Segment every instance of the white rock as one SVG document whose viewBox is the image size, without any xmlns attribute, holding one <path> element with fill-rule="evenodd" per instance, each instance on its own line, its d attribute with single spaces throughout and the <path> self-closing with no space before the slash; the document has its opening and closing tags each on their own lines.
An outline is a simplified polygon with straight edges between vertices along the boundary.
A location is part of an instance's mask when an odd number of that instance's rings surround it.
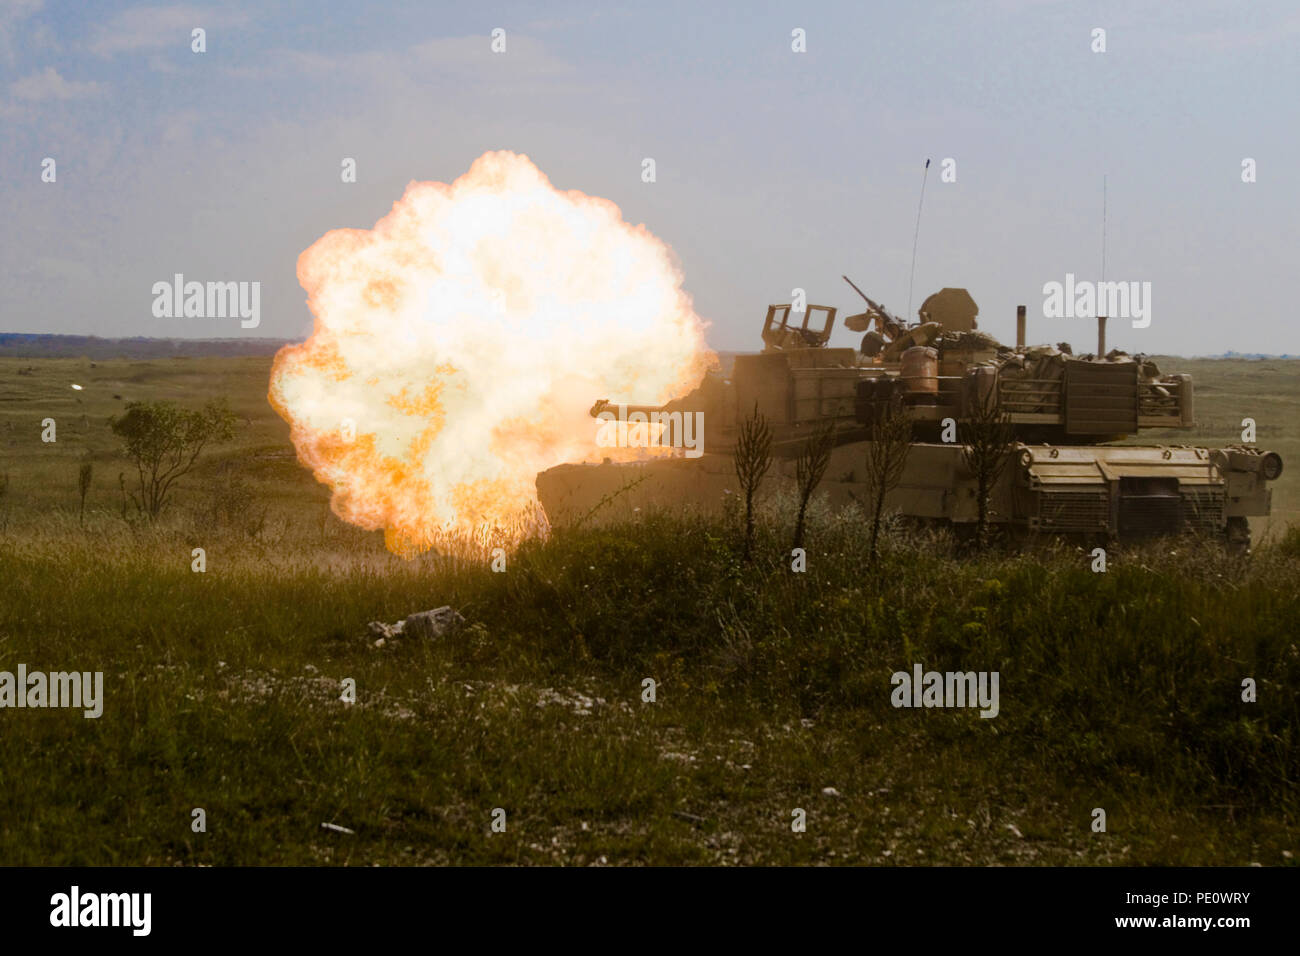
<svg viewBox="0 0 1300 956">
<path fill-rule="evenodd" d="M 372 621 L 367 626 L 369 635 L 374 638 L 384 640 L 400 636 L 403 632 L 405 622 L 403 621 L 392 625 L 379 621 Z"/>
</svg>

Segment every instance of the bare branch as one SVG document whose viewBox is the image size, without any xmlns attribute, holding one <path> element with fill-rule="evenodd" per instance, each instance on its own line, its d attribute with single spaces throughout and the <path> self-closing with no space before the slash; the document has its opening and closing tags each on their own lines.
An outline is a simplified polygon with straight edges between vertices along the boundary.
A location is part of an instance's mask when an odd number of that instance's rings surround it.
<svg viewBox="0 0 1300 956">
<path fill-rule="evenodd" d="M 745 519 L 744 558 L 747 562 L 751 556 L 754 534 L 754 498 L 760 484 L 771 465 L 772 433 L 767 421 L 755 404 L 753 412 L 741 425 L 733 457 L 733 461 L 745 503 Z"/>
</svg>

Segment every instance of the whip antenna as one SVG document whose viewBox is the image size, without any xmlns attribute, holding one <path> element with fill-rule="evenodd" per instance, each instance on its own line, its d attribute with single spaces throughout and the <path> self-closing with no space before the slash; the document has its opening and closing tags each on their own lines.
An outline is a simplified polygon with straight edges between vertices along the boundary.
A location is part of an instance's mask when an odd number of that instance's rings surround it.
<svg viewBox="0 0 1300 956">
<path fill-rule="evenodd" d="M 1105 281 L 1106 260 L 1107 218 L 1107 178 L 1105 174 L 1103 177 L 1103 208 L 1102 231 L 1101 268 L 1101 281 Z"/>
<path fill-rule="evenodd" d="M 924 169 L 918 212 L 914 237 L 913 253 L 909 278 L 909 295 L 906 316 L 911 316 L 913 285 L 920 222 L 924 199 L 924 193 L 931 159 L 927 158 Z"/>
</svg>

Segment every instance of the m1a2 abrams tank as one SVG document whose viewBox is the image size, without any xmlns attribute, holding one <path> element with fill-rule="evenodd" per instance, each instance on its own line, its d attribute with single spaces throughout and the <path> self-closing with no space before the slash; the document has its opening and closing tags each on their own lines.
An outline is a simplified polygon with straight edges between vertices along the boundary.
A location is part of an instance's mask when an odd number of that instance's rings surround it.
<svg viewBox="0 0 1300 956">
<path fill-rule="evenodd" d="M 862 293 L 868 310 L 845 318 L 845 327 L 864 334 L 860 348 L 829 348 L 837 309 L 810 304 L 800 316 L 788 305 L 769 305 L 762 331 L 763 352 L 737 356 L 728 378 L 712 372 L 694 392 L 663 406 L 623 405 L 601 399 L 591 410 L 595 418 L 659 422 L 662 445 L 680 444 L 680 428 L 703 417 L 702 450 L 628 463 L 565 464 L 537 476 L 538 496 L 553 526 L 588 518 L 607 521 L 638 507 L 719 506 L 739 489 L 732 457 L 740 425 L 757 408 L 772 428 L 773 464 L 765 483 L 795 485 L 795 460 L 811 435 L 828 422 L 835 426 L 831 462 L 816 494 L 829 496 L 832 506 L 870 500 L 865 480 L 866 446 L 887 409 L 899 409 L 911 419 L 913 437 L 900 483 L 886 497 L 886 509 L 925 523 L 972 527 L 978 518 L 977 479 L 965 463 L 958 426 L 994 405 L 1010 430 L 1009 460 L 988 496 L 988 521 L 1014 532 L 1112 540 L 1191 531 L 1220 537 L 1237 547 L 1249 547 L 1248 518 L 1270 513 L 1270 482 L 1282 473 L 1281 457 L 1249 447 L 1119 444 L 1146 429 L 1191 429 L 1195 404 L 1190 376 L 1161 374 L 1154 363 L 1104 348 L 1105 319 L 1099 319 L 1098 353 L 1076 357 L 1067 345 L 1026 347 L 1024 307 L 1018 309 L 1016 347 L 1006 347 L 976 327 L 977 306 L 966 290 L 947 288 L 926 299 L 910 327 Z"/>
</svg>

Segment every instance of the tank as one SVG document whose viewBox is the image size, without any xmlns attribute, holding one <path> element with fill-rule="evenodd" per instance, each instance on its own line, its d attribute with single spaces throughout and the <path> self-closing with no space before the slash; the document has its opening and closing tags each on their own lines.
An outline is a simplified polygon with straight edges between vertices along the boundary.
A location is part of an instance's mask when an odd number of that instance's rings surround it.
<svg viewBox="0 0 1300 956">
<path fill-rule="evenodd" d="M 796 458 L 812 436 L 833 425 L 831 461 L 817 492 L 834 506 L 870 500 L 864 473 L 867 447 L 884 415 L 902 413 L 910 420 L 912 437 L 901 479 L 887 494 L 885 508 L 921 523 L 971 529 L 978 520 L 977 482 L 960 442 L 963 428 L 992 407 L 1010 436 L 1008 461 L 988 494 L 988 521 L 1011 532 L 1113 541 L 1190 532 L 1220 538 L 1237 548 L 1249 547 L 1249 518 L 1270 513 L 1272 483 L 1283 471 L 1280 455 L 1250 446 L 1207 447 L 1132 443 L 1145 430 L 1191 429 L 1195 421 L 1191 376 L 1162 374 L 1152 361 L 1120 351 L 1075 356 L 1069 344 L 1026 346 L 1023 306 L 1018 312 L 1017 345 L 1008 347 L 977 328 L 978 306 L 965 289 L 945 288 L 922 302 L 915 324 L 908 325 L 854 287 L 868 308 L 843 320 L 848 330 L 865 333 L 858 349 L 828 347 L 838 310 L 811 304 L 800 315 L 788 304 L 769 305 L 762 329 L 763 352 L 736 356 L 728 375 L 713 371 L 693 392 L 664 406 L 628 405 L 602 399 L 590 409 L 594 417 L 617 417 L 638 410 L 663 426 L 662 444 L 679 446 L 684 415 L 703 424 L 701 447 L 631 462 L 561 465 L 537 475 L 538 498 L 553 526 L 591 518 L 612 520 L 636 508 L 698 506 L 717 509 L 739 489 L 732 456 L 741 422 L 757 409 L 771 427 L 773 464 L 764 483 L 795 487 Z M 1099 347 L 1104 348 L 1104 319 L 1098 321 Z"/>
</svg>

